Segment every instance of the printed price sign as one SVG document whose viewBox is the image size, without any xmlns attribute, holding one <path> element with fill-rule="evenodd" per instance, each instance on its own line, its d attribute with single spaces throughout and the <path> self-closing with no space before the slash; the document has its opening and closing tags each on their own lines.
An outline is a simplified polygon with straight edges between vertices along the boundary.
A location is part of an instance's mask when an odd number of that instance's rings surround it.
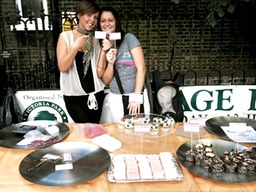
<svg viewBox="0 0 256 192">
<path fill-rule="evenodd" d="M 247 124 L 243 123 L 242 122 L 240 126 L 240 123 L 235 123 L 228 126 L 221 126 L 222 130 L 224 131 L 227 136 L 228 137 L 232 140 L 237 142 L 254 143 L 256 142 L 256 132 L 253 127 L 249 126 L 243 126 Z"/>
<path fill-rule="evenodd" d="M 197 123 L 184 123 L 184 127 L 183 125 L 184 129 L 185 132 L 190 132 L 199 133 L 200 129 L 199 131 L 199 124 Z"/>
<path fill-rule="evenodd" d="M 100 31 L 95 31 L 95 39 L 106 39 L 106 32 Z"/>
<path fill-rule="evenodd" d="M 229 126 L 229 131 L 231 132 L 238 133 L 242 133 L 246 132 L 247 126 L 246 128 L 246 123 L 232 123 L 234 122 L 231 123 L 230 121 Z"/>
<path fill-rule="evenodd" d="M 200 127 L 204 127 L 205 125 L 205 118 L 191 118 L 189 121 L 189 123 L 198 123 Z"/>
<path fill-rule="evenodd" d="M 60 157 L 59 155 L 51 154 L 46 154 L 41 158 L 45 159 L 49 159 L 54 160 L 61 158 Z"/>
<path fill-rule="evenodd" d="M 145 133 L 150 132 L 150 130 L 151 124 L 145 124 L 147 123 L 143 124 L 136 124 L 134 127 L 134 132 L 141 133 Z"/>
<path fill-rule="evenodd" d="M 64 164 L 59 164 L 55 165 L 55 171 L 66 170 L 74 169 L 73 168 L 73 164 L 71 163 L 66 163 Z"/>
</svg>

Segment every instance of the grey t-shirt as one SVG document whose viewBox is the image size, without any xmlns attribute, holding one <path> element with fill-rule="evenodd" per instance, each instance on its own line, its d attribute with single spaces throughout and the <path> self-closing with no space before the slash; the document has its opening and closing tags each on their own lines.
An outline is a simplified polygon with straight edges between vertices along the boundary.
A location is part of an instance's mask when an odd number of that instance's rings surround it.
<svg viewBox="0 0 256 192">
<path fill-rule="evenodd" d="M 125 93 L 130 93 L 134 92 L 135 87 L 136 75 L 137 70 L 136 69 L 135 64 L 130 51 L 141 43 L 139 41 L 133 34 L 129 33 L 126 33 L 128 34 L 125 34 L 124 38 L 119 48 L 117 53 L 118 57 L 115 62 L 116 67 L 118 71 L 123 88 Z M 111 81 L 109 85 L 111 93 L 120 94 L 120 91 L 116 81 L 116 80 L 115 76 Z"/>
</svg>

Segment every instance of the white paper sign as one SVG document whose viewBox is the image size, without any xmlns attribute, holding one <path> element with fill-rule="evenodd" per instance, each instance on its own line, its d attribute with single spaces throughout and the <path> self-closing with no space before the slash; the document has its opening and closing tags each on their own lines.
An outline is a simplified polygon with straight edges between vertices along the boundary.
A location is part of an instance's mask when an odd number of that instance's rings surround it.
<svg viewBox="0 0 256 192">
<path fill-rule="evenodd" d="M 205 125 L 205 118 L 191 118 L 189 121 L 189 123 L 195 123 L 199 124 L 200 127 L 204 127 Z"/>
<path fill-rule="evenodd" d="M 229 132 L 243 133 L 246 132 L 246 123 L 229 123 Z"/>
<path fill-rule="evenodd" d="M 72 161 L 72 157 L 71 153 L 64 153 L 63 156 L 63 161 Z"/>
<path fill-rule="evenodd" d="M 199 124 L 197 123 L 184 123 L 183 127 L 185 132 L 199 132 L 200 131 L 199 128 Z"/>
<path fill-rule="evenodd" d="M 106 32 L 100 31 L 95 31 L 95 39 L 106 39 Z"/>
<path fill-rule="evenodd" d="M 121 33 L 119 32 L 115 32 L 117 33 L 110 33 L 109 38 L 111 40 L 116 40 L 121 39 Z"/>
<path fill-rule="evenodd" d="M 65 164 L 61 164 L 55 165 L 55 171 L 64 170 L 68 170 L 73 169 L 73 164 L 71 163 L 67 163 Z"/>
<path fill-rule="evenodd" d="M 55 160 L 61 157 L 59 155 L 51 154 L 45 154 L 42 158 L 44 159 L 48 159 Z"/>
<path fill-rule="evenodd" d="M 231 128 L 228 126 L 221 126 L 222 129 L 228 137 L 232 140 L 237 142 L 254 143 L 256 142 L 256 131 L 250 126 L 246 126 L 246 128 L 244 132 L 233 132 L 234 128 L 229 129 Z"/>
<path fill-rule="evenodd" d="M 150 132 L 151 124 L 136 124 L 134 127 L 134 132 L 141 133 L 146 133 Z"/>
</svg>

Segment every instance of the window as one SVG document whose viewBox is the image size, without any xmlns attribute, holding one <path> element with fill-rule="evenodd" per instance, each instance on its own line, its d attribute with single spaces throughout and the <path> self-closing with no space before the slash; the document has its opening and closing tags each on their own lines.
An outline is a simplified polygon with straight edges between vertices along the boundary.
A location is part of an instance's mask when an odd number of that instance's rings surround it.
<svg viewBox="0 0 256 192">
<path fill-rule="evenodd" d="M 77 20 L 75 16 L 75 12 L 62 12 L 62 31 L 68 31 L 76 28 L 77 22 Z M 66 14 L 66 19 L 64 15 L 64 14 Z"/>
<path fill-rule="evenodd" d="M 41 17 L 40 19 L 40 11 L 42 8 L 43 5 L 44 13 L 45 15 L 48 15 L 48 9 L 47 0 L 16 0 L 16 4 L 20 12 L 21 18 L 24 22 L 22 22 L 19 24 L 15 25 L 16 30 L 25 30 L 25 26 L 24 23 L 26 20 L 28 30 L 35 30 L 36 28 L 35 20 L 36 18 L 38 29 L 38 30 L 42 30 L 43 29 Z M 46 30 L 49 30 L 49 20 L 48 16 L 46 16 L 44 20 Z M 33 21 L 32 22 L 28 21 L 28 17 L 30 14 L 29 10 L 33 11 L 32 12 L 32 15 L 35 17 Z M 13 29 L 13 26 L 11 26 L 11 29 Z"/>
</svg>

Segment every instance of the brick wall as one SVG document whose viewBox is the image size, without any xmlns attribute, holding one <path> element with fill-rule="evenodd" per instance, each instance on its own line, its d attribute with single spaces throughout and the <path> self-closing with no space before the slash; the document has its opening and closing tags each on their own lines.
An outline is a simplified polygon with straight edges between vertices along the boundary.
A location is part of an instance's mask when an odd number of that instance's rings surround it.
<svg viewBox="0 0 256 192">
<path fill-rule="evenodd" d="M 151 71 L 159 67 L 160 71 L 185 72 L 188 70 L 196 71 L 198 80 L 197 84 L 205 84 L 208 70 L 221 70 L 222 74 L 221 83 L 230 83 L 230 77 L 233 70 L 239 69 L 246 70 L 246 83 L 252 84 L 255 83 L 256 65 L 255 49 L 256 41 L 255 36 L 256 32 L 253 26 L 256 10 L 256 4 L 255 0 L 246 1 L 242 0 L 235 1 L 235 12 L 231 14 L 226 13 L 223 18 L 217 18 L 217 25 L 213 27 L 207 26 L 203 27 L 202 20 L 208 4 L 211 0 L 182 0 L 177 6 L 169 0 L 161 0 L 157 1 L 147 0 L 140 1 L 136 0 L 97 0 L 99 6 L 112 6 L 119 10 L 122 17 L 123 27 L 125 30 L 134 34 L 138 37 L 142 44 L 144 51 L 148 70 Z M 28 62 L 26 51 L 26 46 L 22 45 L 23 38 L 19 35 L 19 46 L 21 47 L 19 51 L 15 50 L 15 38 L 13 38 L 13 32 L 6 34 L 5 38 L 8 42 L 6 49 L 13 49 L 13 55 L 20 55 L 21 63 L 17 64 L 14 58 L 11 64 L 13 68 L 24 65 Z M 81 1 L 60 0 L 58 10 L 63 10 L 74 11 L 76 6 Z M 15 0 L 2 0 L 2 15 L 4 15 L 4 10 L 8 10 L 9 14 L 13 14 L 15 6 Z M 37 46 L 34 41 L 31 53 L 32 65 L 38 62 L 37 50 L 33 48 Z M 47 36 L 50 47 L 52 43 L 52 34 L 48 31 Z M 241 82 L 241 73 L 235 73 L 236 82 Z M 213 74 L 212 83 L 218 80 L 218 75 Z M 54 56 L 54 44 L 53 49 L 49 49 L 53 58 Z M 193 74 L 187 73 L 187 77 L 193 79 Z M 52 14 L 49 0 L 49 13 Z M 8 30 L 8 28 L 5 23 L 5 29 Z M 191 79 L 188 84 L 193 83 Z M 1 41 L 0 46 L 3 47 Z"/>
</svg>

